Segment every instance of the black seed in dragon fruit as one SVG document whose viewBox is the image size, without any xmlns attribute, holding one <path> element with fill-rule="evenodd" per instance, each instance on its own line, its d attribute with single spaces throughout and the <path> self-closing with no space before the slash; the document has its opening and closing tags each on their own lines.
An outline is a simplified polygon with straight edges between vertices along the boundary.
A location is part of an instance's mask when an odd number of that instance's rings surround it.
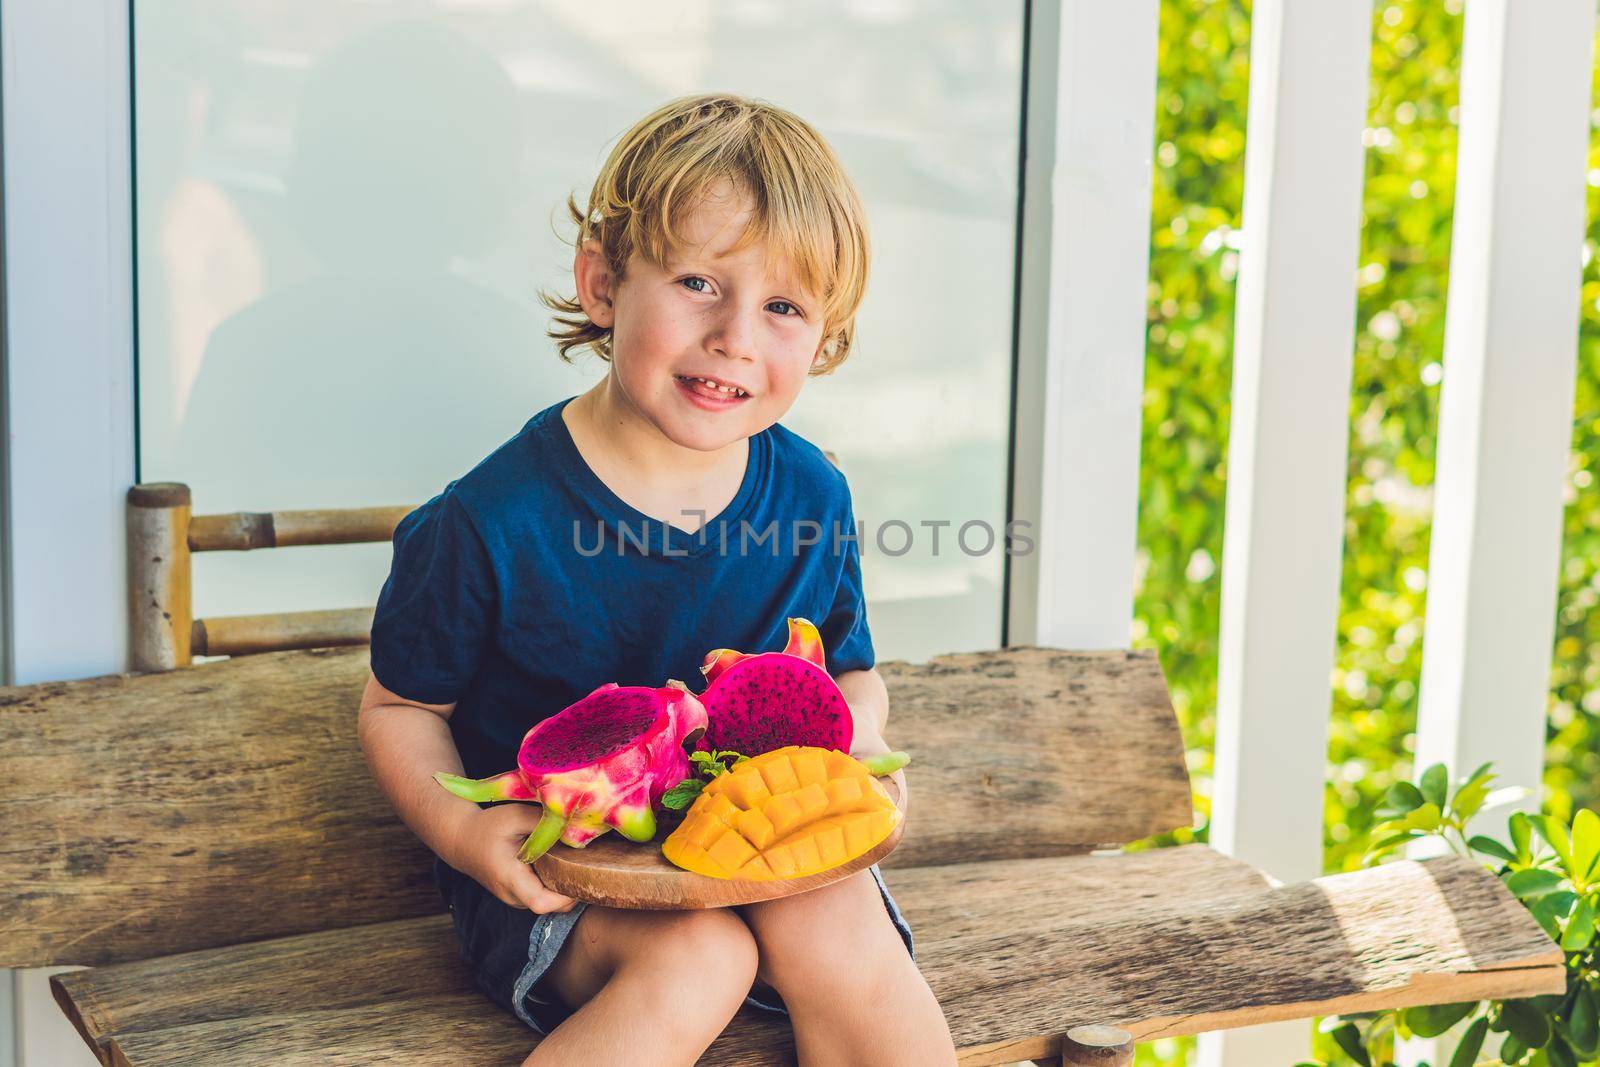
<svg viewBox="0 0 1600 1067">
<path fill-rule="evenodd" d="M 788 618 L 789 638 L 783 651 L 751 654 L 721 648 L 708 653 L 701 669 L 709 684 L 701 696 L 709 722 L 698 747 L 704 750 L 732 750 L 750 757 L 794 744 L 849 751 L 853 736 L 853 721 L 847 702 L 826 667 L 820 634 L 814 624 L 802 617 Z"/>
</svg>

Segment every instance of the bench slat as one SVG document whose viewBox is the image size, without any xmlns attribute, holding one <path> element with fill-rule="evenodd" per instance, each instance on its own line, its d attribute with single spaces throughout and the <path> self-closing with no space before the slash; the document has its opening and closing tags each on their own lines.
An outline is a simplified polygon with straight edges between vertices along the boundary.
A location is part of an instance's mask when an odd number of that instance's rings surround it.
<svg viewBox="0 0 1600 1067">
<path fill-rule="evenodd" d="M 478 1067 L 518 1067 L 533 1044 L 531 1032 L 514 1016 L 498 1010 L 478 993 L 385 1002 L 288 1016 L 265 1014 L 248 1018 L 131 1035 L 112 1046 L 112 1067 L 133 1067 L 153 1063 L 176 1065 L 213 1064 L 268 1067 L 368 1067 L 375 1063 L 430 1064 L 468 1064 Z"/>
<path fill-rule="evenodd" d="M 0 777 L 0 822 L 7 826 L 7 848 L 0 858 L 0 897 L 15 902 L 0 919 L 0 965 L 94 964 L 443 911 L 431 878 L 431 853 L 395 818 L 364 765 L 356 737 L 356 715 L 366 678 L 366 649 L 272 653 L 157 674 L 128 674 L 0 689 L 0 751 L 6 752 L 7 773 Z"/>
<path fill-rule="evenodd" d="M 1260 872 L 1198 844 L 1172 849 L 905 869 L 885 875 L 917 938 L 918 963 L 947 1014 L 964 1064 L 995 1064 L 1055 1054 L 1059 1032 L 1083 1020 L 1115 1023 L 1142 1040 L 1332 1012 L 1562 991 L 1564 958 L 1529 915 L 1480 864 L 1454 856 L 1396 863 L 1277 888 Z M 361 1062 L 388 1048 L 429 1048 L 430 1035 L 448 1031 L 455 1060 L 518 1063 L 535 1037 L 471 986 L 446 917 L 441 915 L 55 975 L 51 985 L 88 1040 L 134 1067 L 194 1062 L 197 1047 L 238 1063 Z M 794 1061 L 787 1021 L 744 1010 L 706 1054 L 703 1064 L 788 1064 Z"/>
<path fill-rule="evenodd" d="M 393 813 L 366 768 L 356 737 L 356 715 L 368 671 L 368 649 L 359 647 L 267 653 L 155 674 L 128 674 L 0 689 L 0 751 L 6 752 L 6 773 L 0 776 L 0 823 L 7 827 L 7 848 L 0 851 L 0 896 L 13 904 L 0 919 L 0 966 L 92 965 L 441 912 L 430 876 L 432 856 Z M 925 664 L 883 663 L 891 700 L 890 741 L 912 753 L 910 818 L 900 847 L 882 864 L 886 869 L 958 861 L 1061 854 L 1130 841 L 1192 822 L 1192 810 L 1181 738 L 1154 652 L 1013 650 L 941 656 Z"/>
</svg>

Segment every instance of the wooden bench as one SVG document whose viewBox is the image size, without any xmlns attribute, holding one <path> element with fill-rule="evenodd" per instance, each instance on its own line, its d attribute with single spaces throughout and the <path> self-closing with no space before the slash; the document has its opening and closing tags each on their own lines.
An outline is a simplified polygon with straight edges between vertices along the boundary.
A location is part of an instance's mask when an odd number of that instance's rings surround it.
<svg viewBox="0 0 1600 1067">
<path fill-rule="evenodd" d="M 431 855 L 396 817 L 370 777 L 356 739 L 356 713 L 368 671 L 367 648 L 351 646 L 267 652 L 202 665 L 0 689 L 0 818 L 7 829 L 0 855 L 0 966 L 88 965 L 51 978 L 55 999 L 106 1065 L 434 1062 L 519 1064 L 537 1037 L 473 988 L 430 874 Z M 1011 648 L 878 665 L 891 693 L 891 741 L 912 754 L 910 813 L 902 844 L 881 866 L 915 933 L 919 965 L 944 1009 L 964 1065 L 1061 1061 L 1064 1032 L 1082 1023 L 1111 1024 L 1139 1040 L 1345 1011 L 1562 992 L 1563 953 L 1483 865 L 1451 854 L 1285 885 L 1202 844 L 1122 852 L 1117 846 L 1191 824 L 1192 807 L 1182 741 L 1156 655 L 1145 652 Z M 174 509 L 175 490 L 154 490 L 166 517 L 132 514 L 129 543 L 172 571 L 133 567 L 132 605 L 153 601 L 169 635 L 186 624 L 188 561 L 192 530 L 227 526 Z M 787 1064 L 795 1060 L 787 1021 L 745 1009 L 702 1057 L 705 1064 Z M 164 525 L 185 549 L 154 551 L 151 531 Z M 321 512 L 325 535 L 351 541 L 337 516 Z"/>
</svg>

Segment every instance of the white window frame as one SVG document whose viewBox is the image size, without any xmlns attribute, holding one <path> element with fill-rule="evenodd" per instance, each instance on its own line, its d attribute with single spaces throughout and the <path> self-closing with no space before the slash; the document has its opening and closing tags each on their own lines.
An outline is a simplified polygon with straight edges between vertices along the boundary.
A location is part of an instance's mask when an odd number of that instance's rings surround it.
<svg viewBox="0 0 1600 1067">
<path fill-rule="evenodd" d="M 1032 551 L 1008 556 L 1004 644 L 1111 650 L 1130 647 L 1137 528 L 1158 28 L 1158 0 L 1037 0 L 1028 4 L 1024 144 L 1014 400 L 1011 518 L 1034 543 Z"/>
<path fill-rule="evenodd" d="M 20 0 L 0 6 L 0 152 L 4 209 L 4 420 L 5 424 L 4 667 L 6 684 L 95 676 L 125 670 L 127 647 L 123 501 L 136 466 L 129 4 L 118 0 Z M 49 995 L 46 969 L 0 973 L 0 1066 L 93 1065 L 96 1061 Z"/>
</svg>

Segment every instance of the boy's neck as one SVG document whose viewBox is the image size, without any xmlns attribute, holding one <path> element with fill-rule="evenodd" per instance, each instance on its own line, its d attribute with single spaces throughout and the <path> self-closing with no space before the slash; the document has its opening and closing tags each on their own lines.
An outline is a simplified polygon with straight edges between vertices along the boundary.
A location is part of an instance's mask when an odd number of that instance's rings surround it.
<svg viewBox="0 0 1600 1067">
<path fill-rule="evenodd" d="M 643 512 L 680 527 L 696 525 L 694 517 L 679 514 L 681 508 L 704 510 L 708 518 L 717 514 L 736 493 L 743 479 L 749 440 L 743 437 L 716 451 L 708 452 L 683 446 L 671 440 L 633 407 L 608 375 L 568 404 L 563 414 L 581 454 L 599 477 L 623 500 Z"/>
</svg>

